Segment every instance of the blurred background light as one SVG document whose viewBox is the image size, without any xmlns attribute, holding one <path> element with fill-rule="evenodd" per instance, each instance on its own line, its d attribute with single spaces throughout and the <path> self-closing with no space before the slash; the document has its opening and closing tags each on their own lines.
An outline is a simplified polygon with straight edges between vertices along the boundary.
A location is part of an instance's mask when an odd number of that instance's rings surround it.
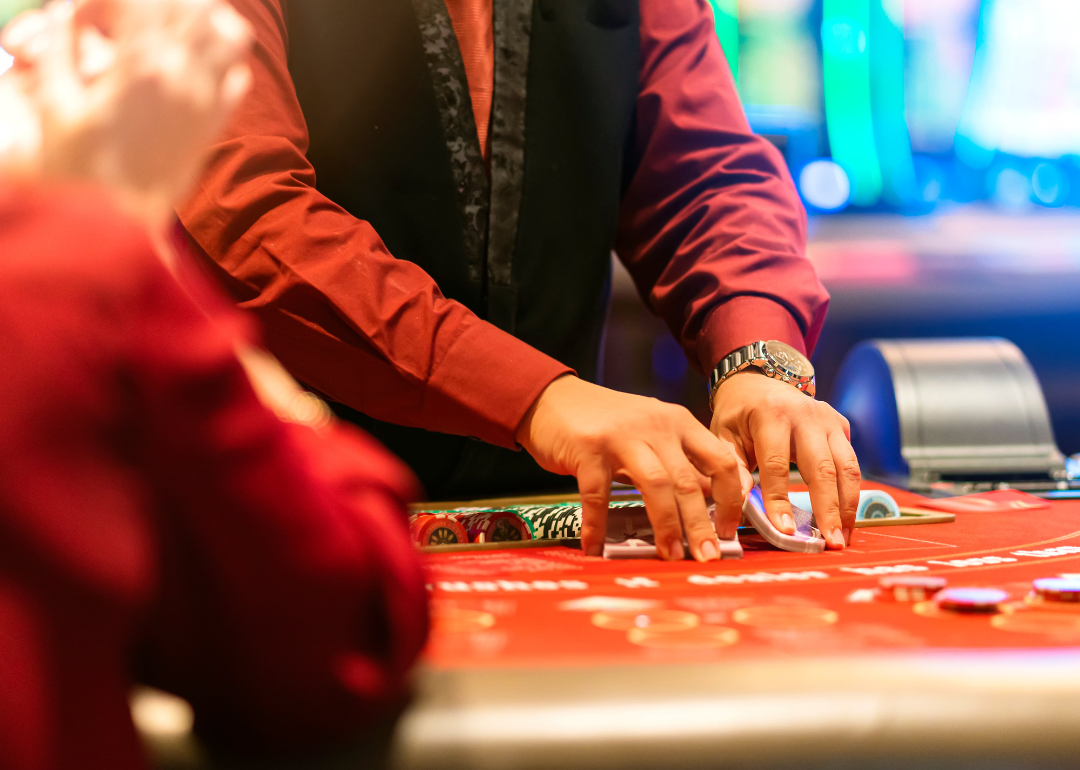
<svg viewBox="0 0 1080 770">
<path fill-rule="evenodd" d="M 818 159 L 807 164 L 799 174 L 799 191 L 806 202 L 818 211 L 829 212 L 842 210 L 849 202 L 851 195 L 851 188 L 848 176 L 840 165 L 829 159 Z"/>
<path fill-rule="evenodd" d="M 912 148 L 915 153 L 941 154 L 950 152 L 963 109 L 975 54 L 979 0 L 904 0 L 905 74 L 905 109 Z"/>
<path fill-rule="evenodd" d="M 750 126 L 778 146 L 794 174 L 818 157 L 831 157 L 845 172 L 851 192 L 846 206 L 825 209 L 804 198 L 816 211 L 895 211 L 910 214 L 928 213 L 941 204 L 986 201 L 1016 209 L 1024 186 L 1016 175 L 1027 176 L 1028 202 L 1054 208 L 1080 202 L 1080 160 L 1041 168 L 1040 163 L 1080 157 L 1080 23 L 1080 0 L 711 0 L 718 34 L 734 73 Z M 1005 165 L 1013 171 L 998 179 Z"/>
<path fill-rule="evenodd" d="M 0 75 L 12 66 L 14 62 L 13 58 L 0 46 Z"/>
<path fill-rule="evenodd" d="M 998 169 L 992 169 L 988 174 L 989 185 L 994 201 L 1004 208 L 1013 211 L 1020 211 L 1031 206 L 1032 190 L 1031 178 L 1020 170 L 1009 166 Z"/>
<path fill-rule="evenodd" d="M 875 140 L 881 171 L 883 201 L 893 206 L 903 208 L 915 202 L 917 193 L 912 154 L 905 113 L 905 49 L 903 0 L 871 0 L 869 4 L 870 27 L 869 44 L 870 72 L 870 96 Z"/>
<path fill-rule="evenodd" d="M 655 339 L 652 349 L 652 362 L 653 372 L 656 378 L 665 383 L 672 384 L 680 384 L 685 380 L 688 369 L 688 363 L 686 355 L 682 348 L 670 334 L 661 334 Z"/>
<path fill-rule="evenodd" d="M 912 159 L 912 166 L 915 177 L 916 194 L 920 202 L 927 204 L 936 204 L 945 193 L 947 182 L 947 173 L 942 163 L 929 156 L 923 155 L 914 155 Z"/>
<path fill-rule="evenodd" d="M 975 58 L 968 95 L 963 110 L 958 133 L 979 148 L 1025 158 L 1055 158 L 1080 152 L 1080 5 L 1076 0 L 983 0 L 980 11 Z"/>
<path fill-rule="evenodd" d="M 1046 206 L 1054 207 L 1062 205 L 1068 196 L 1069 190 L 1068 178 L 1061 167 L 1053 163 L 1040 163 L 1034 169 L 1031 180 L 1033 193 L 1038 202 Z"/>
<path fill-rule="evenodd" d="M 821 154 L 822 128 L 821 75 L 820 54 L 813 30 L 814 0 L 739 0 L 740 37 L 740 93 L 751 128 L 771 141 L 781 150 L 790 168 L 796 170 Z"/>
<path fill-rule="evenodd" d="M 741 0 L 739 8 L 740 34 L 740 95 L 749 112 L 756 112 L 762 117 L 777 116 L 786 125 L 796 116 L 798 121 L 811 125 L 815 132 L 815 145 L 812 156 L 817 154 L 816 131 L 821 119 L 821 74 L 820 57 L 810 18 L 814 5 L 813 0 Z"/>
<path fill-rule="evenodd" d="M 877 202 L 882 192 L 882 174 L 876 145 L 871 98 L 870 42 L 871 6 L 875 0 L 823 0 L 821 29 L 825 115 L 829 143 L 833 158 L 845 168 L 851 182 L 853 203 L 868 206 Z"/>
</svg>

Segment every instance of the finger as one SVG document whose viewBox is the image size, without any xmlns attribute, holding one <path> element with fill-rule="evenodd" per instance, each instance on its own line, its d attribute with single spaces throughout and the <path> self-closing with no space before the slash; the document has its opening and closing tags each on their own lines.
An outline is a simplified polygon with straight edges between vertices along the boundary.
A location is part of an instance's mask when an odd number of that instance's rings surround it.
<svg viewBox="0 0 1080 770">
<path fill-rule="evenodd" d="M 791 426 L 785 414 L 778 411 L 762 413 L 756 411 L 751 415 L 750 428 L 753 444 L 753 453 L 757 460 L 762 496 L 768 518 L 782 533 L 792 534 L 796 531 L 788 495 L 791 441 Z"/>
<path fill-rule="evenodd" d="M 681 560 L 684 556 L 682 527 L 672 478 L 651 447 L 643 443 L 636 442 L 624 448 L 620 456 L 623 472 L 629 476 L 642 495 L 648 516 L 652 524 L 657 549 L 662 558 L 670 560 Z"/>
<path fill-rule="evenodd" d="M 76 42 L 73 10 L 64 3 L 54 3 L 46 8 L 49 18 L 48 51 L 42 53 L 38 66 L 40 74 L 42 98 L 69 120 L 79 113 L 85 95 L 76 68 Z"/>
<path fill-rule="evenodd" d="M 861 482 L 861 474 L 857 458 L 849 442 L 841 430 L 834 430 L 829 433 L 828 441 L 837 470 L 839 483 L 839 502 L 841 523 L 845 544 L 850 546 L 854 528 L 859 502 Z"/>
<path fill-rule="evenodd" d="M 720 554 L 716 533 L 709 515 L 699 480 L 700 475 L 691 463 L 680 445 L 672 441 L 661 446 L 654 447 L 658 458 L 665 468 L 672 480 L 675 498 L 683 531 L 693 558 L 700 562 L 716 560 Z"/>
<path fill-rule="evenodd" d="M 850 421 L 843 415 L 838 412 L 829 405 L 829 409 L 834 413 L 836 418 L 840 421 L 843 433 L 849 445 L 851 441 L 851 430 Z"/>
<path fill-rule="evenodd" d="M 0 34 L 0 45 L 16 60 L 16 64 L 32 64 L 48 47 L 49 17 L 43 10 L 34 9 L 19 14 L 6 25 Z"/>
<path fill-rule="evenodd" d="M 815 416 L 802 419 L 792 428 L 796 453 L 796 462 L 803 478 L 809 488 L 812 507 L 817 525 L 830 549 L 843 549 L 845 542 L 842 528 L 837 473 L 836 467 L 823 422 Z"/>
<path fill-rule="evenodd" d="M 602 556 L 606 533 L 606 523 L 610 498 L 611 472 L 603 462 L 597 460 L 578 472 L 578 484 L 582 505 L 582 518 L 581 533 L 582 549 L 588 556 Z"/>
<path fill-rule="evenodd" d="M 710 479 L 712 496 L 715 503 L 714 528 L 720 538 L 729 540 L 734 538 L 742 515 L 742 503 L 753 484 L 744 458 L 740 456 L 729 431 L 726 437 L 716 436 L 703 428 L 700 434 L 697 430 L 686 433 L 683 445 L 686 453 L 699 471 Z"/>
<path fill-rule="evenodd" d="M 86 81 L 91 81 L 103 75 L 115 66 L 117 55 L 116 44 L 100 33 L 96 28 L 86 27 L 79 33 L 77 66 L 79 75 Z"/>
</svg>

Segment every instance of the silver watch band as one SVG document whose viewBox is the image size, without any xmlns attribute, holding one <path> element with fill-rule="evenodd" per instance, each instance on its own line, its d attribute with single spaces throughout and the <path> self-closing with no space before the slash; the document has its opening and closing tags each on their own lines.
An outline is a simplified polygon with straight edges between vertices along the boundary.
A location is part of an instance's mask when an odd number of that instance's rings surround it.
<svg viewBox="0 0 1080 770">
<path fill-rule="evenodd" d="M 726 379 L 733 374 L 749 367 L 756 361 L 762 361 L 765 357 L 765 344 L 763 340 L 739 348 L 723 358 L 711 372 L 709 380 L 709 406 L 712 411 L 714 397 L 717 387 Z"/>
<path fill-rule="evenodd" d="M 783 380 L 813 399 L 815 392 L 815 381 L 812 375 L 805 378 L 791 377 L 786 373 L 777 372 L 770 364 L 768 341 L 758 341 L 737 349 L 723 358 L 709 375 L 709 402 L 710 410 L 714 410 L 714 399 L 717 388 L 728 377 L 751 366 L 757 366 L 767 376 Z"/>
<path fill-rule="evenodd" d="M 764 360 L 766 356 L 765 345 L 764 341 L 760 341 L 739 348 L 723 358 L 714 369 L 710 377 L 710 390 L 712 390 L 729 375 L 741 370 L 757 361 Z"/>
</svg>

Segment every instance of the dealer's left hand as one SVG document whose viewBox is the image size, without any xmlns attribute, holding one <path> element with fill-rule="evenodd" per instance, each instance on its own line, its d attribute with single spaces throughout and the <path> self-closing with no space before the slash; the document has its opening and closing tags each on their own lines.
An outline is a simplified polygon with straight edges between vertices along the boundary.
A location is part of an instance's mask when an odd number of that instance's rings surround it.
<svg viewBox="0 0 1080 770">
<path fill-rule="evenodd" d="M 733 375 L 719 385 L 716 392 L 711 427 L 714 434 L 731 442 L 746 461 L 750 469 L 758 468 L 763 499 L 769 519 L 782 531 L 791 535 L 795 530 L 788 495 L 790 462 L 794 461 L 809 489 L 817 526 L 831 549 L 841 549 L 850 544 L 858 506 L 861 475 L 857 459 L 850 443 L 850 427 L 848 421 L 828 404 L 812 399 L 787 383 L 767 377 L 758 370 L 749 369 Z"/>
</svg>

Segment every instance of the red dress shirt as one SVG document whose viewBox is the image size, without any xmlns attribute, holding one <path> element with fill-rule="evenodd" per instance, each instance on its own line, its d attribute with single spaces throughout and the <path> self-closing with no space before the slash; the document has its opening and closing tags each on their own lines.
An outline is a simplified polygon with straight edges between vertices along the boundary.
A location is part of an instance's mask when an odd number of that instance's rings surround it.
<svg viewBox="0 0 1080 770">
<path fill-rule="evenodd" d="M 128 770 L 145 766 L 127 705 L 133 672 L 192 701 L 201 731 L 240 748 L 280 751 L 347 737 L 399 698 L 405 672 L 417 655 L 426 634 L 426 596 L 415 550 L 408 537 L 403 500 L 415 490 L 410 472 L 359 431 L 340 429 L 319 436 L 311 429 L 281 422 L 259 403 L 233 351 L 243 324 L 232 309 L 195 283 L 183 290 L 152 252 L 143 231 L 115 213 L 96 190 L 0 190 L 0 588 L 0 766 L 7 770 Z"/>
<path fill-rule="evenodd" d="M 415 264 L 393 258 L 370 225 L 351 216 L 315 190 L 315 173 L 305 157 L 308 136 L 287 68 L 288 35 L 279 0 L 233 0 L 255 28 L 254 88 L 219 144 L 193 198 L 178 213 L 196 248 L 225 270 L 219 275 L 239 303 L 262 319 L 271 351 L 304 383 L 377 419 L 479 438 L 510 448 L 521 418 L 547 384 L 569 369 L 443 297 L 431 278 Z M 649 307 L 664 318 L 696 367 L 706 372 L 731 350 L 759 339 L 780 339 L 808 353 L 818 339 L 828 298 L 805 255 L 805 214 L 780 154 L 765 140 L 750 133 L 716 34 L 708 0 L 641 0 L 641 62 L 637 115 L 637 170 L 622 204 L 616 249 Z"/>
</svg>

